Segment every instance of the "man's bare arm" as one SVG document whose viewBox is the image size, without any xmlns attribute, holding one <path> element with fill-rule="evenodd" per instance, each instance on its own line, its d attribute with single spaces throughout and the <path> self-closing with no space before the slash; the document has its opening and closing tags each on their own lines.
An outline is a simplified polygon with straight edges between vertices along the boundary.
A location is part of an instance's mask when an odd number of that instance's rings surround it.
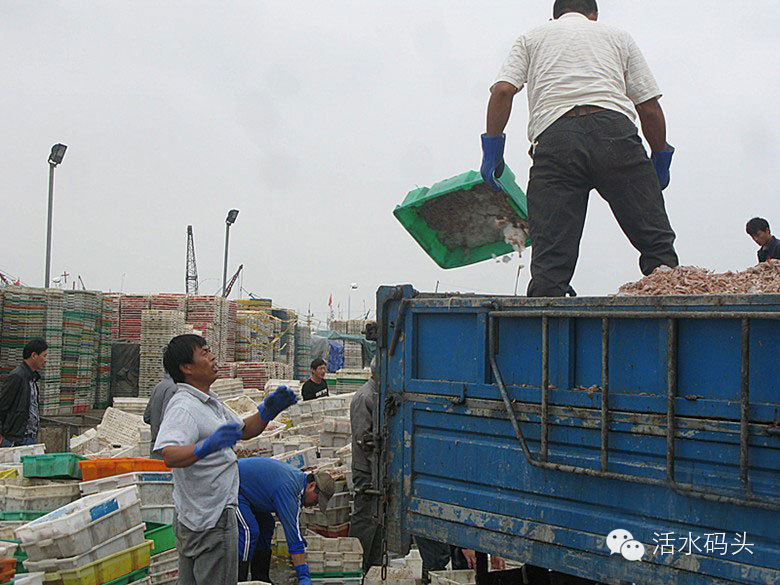
<svg viewBox="0 0 780 585">
<path fill-rule="evenodd" d="M 640 119 L 642 131 L 650 146 L 653 152 L 660 152 L 668 150 L 668 145 L 666 141 L 666 125 L 664 113 L 657 98 L 654 98 L 645 102 L 635 105 Z"/>
<path fill-rule="evenodd" d="M 163 448 L 161 452 L 166 466 L 170 468 L 180 468 L 189 467 L 199 460 L 194 454 L 195 445 L 190 445 L 188 446 L 170 446 Z"/>
<path fill-rule="evenodd" d="M 250 439 L 256 437 L 264 431 L 268 423 L 262 419 L 258 413 L 257 413 L 248 417 L 243 420 L 244 424 L 242 440 Z"/>
<path fill-rule="evenodd" d="M 493 85 L 491 89 L 491 96 L 489 100 L 487 114 L 487 136 L 492 137 L 500 136 L 504 131 L 510 117 L 514 95 L 518 92 L 517 88 L 508 82 L 500 81 Z"/>
</svg>

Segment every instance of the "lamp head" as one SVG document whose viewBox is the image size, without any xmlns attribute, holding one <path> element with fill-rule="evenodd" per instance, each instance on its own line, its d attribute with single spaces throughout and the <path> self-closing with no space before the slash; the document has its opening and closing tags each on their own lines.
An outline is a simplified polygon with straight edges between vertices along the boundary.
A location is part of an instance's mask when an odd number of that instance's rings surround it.
<svg viewBox="0 0 780 585">
<path fill-rule="evenodd" d="M 50 165 L 56 166 L 61 163 L 64 157 L 67 146 L 58 142 L 57 144 L 53 145 L 51 151 L 48 161 Z"/>
<path fill-rule="evenodd" d="M 235 209 L 231 209 L 228 213 L 226 220 L 227 225 L 231 225 L 235 222 L 237 217 L 239 213 L 239 210 Z"/>
</svg>

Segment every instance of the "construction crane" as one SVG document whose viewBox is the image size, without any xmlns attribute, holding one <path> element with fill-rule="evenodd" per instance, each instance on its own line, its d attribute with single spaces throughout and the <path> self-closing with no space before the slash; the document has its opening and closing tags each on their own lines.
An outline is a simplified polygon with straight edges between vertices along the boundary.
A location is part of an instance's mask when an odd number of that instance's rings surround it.
<svg viewBox="0 0 780 585">
<path fill-rule="evenodd" d="M 78 281 L 81 287 L 81 291 L 82 290 L 86 291 L 87 289 L 80 275 L 78 275 Z"/>
<path fill-rule="evenodd" d="M 187 295 L 188 294 L 198 295 L 198 279 L 195 255 L 193 230 L 191 225 L 187 225 L 187 242 L 186 265 L 185 290 Z"/>
<path fill-rule="evenodd" d="M 243 268 L 243 264 L 241 264 L 236 272 L 232 277 L 226 286 L 222 296 L 224 297 L 228 297 L 232 288 L 239 276 Z"/>
</svg>

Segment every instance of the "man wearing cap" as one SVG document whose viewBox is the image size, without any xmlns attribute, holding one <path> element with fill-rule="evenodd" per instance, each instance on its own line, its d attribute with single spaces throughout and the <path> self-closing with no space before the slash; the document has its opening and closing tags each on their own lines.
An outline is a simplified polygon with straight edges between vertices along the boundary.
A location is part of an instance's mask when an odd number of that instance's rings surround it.
<svg viewBox="0 0 780 585">
<path fill-rule="evenodd" d="M 238 502 L 239 556 L 239 581 L 247 580 L 250 568 L 252 580 L 270 582 L 269 573 L 271 554 L 271 541 L 275 528 L 274 512 L 281 522 L 298 580 L 298 585 L 311 585 L 311 578 L 305 556 L 305 543 L 300 530 L 299 517 L 302 506 L 308 507 L 317 504 L 324 513 L 335 490 L 335 482 L 328 473 L 306 473 L 287 463 L 268 458 L 254 457 L 239 460 L 238 464 L 240 480 Z"/>
</svg>

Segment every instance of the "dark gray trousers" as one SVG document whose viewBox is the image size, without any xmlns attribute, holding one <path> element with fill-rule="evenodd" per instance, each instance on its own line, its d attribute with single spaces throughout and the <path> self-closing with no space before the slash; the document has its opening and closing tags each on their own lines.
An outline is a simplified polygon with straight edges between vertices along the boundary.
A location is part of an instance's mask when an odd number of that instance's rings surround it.
<svg viewBox="0 0 780 585">
<path fill-rule="evenodd" d="M 678 260 L 674 247 L 675 234 L 670 225 L 656 173 L 634 125 L 625 115 L 610 110 L 577 117 L 561 117 L 539 136 L 535 147 L 527 194 L 530 230 L 532 241 L 531 278 L 527 294 L 534 297 L 544 296 L 557 297 L 564 296 L 575 270 L 590 191 L 595 188 L 610 207 L 621 228 L 631 243 L 640 253 L 639 263 L 641 272 L 647 275 L 660 265 L 677 266 Z"/>
<path fill-rule="evenodd" d="M 217 523 L 213 528 L 200 532 L 192 531 L 174 519 L 174 528 L 179 559 L 179 570 L 178 585 L 235 585 L 238 581 L 238 532 L 235 508 L 229 507 L 224 510 Z"/>
<path fill-rule="evenodd" d="M 365 574 L 371 566 L 377 566 L 381 564 L 381 548 L 382 534 L 379 513 L 379 497 L 356 492 L 353 501 L 353 509 L 348 536 L 359 538 L 363 549 L 363 570 Z M 372 473 L 353 468 L 353 483 L 356 490 L 367 488 L 371 486 Z"/>
</svg>

